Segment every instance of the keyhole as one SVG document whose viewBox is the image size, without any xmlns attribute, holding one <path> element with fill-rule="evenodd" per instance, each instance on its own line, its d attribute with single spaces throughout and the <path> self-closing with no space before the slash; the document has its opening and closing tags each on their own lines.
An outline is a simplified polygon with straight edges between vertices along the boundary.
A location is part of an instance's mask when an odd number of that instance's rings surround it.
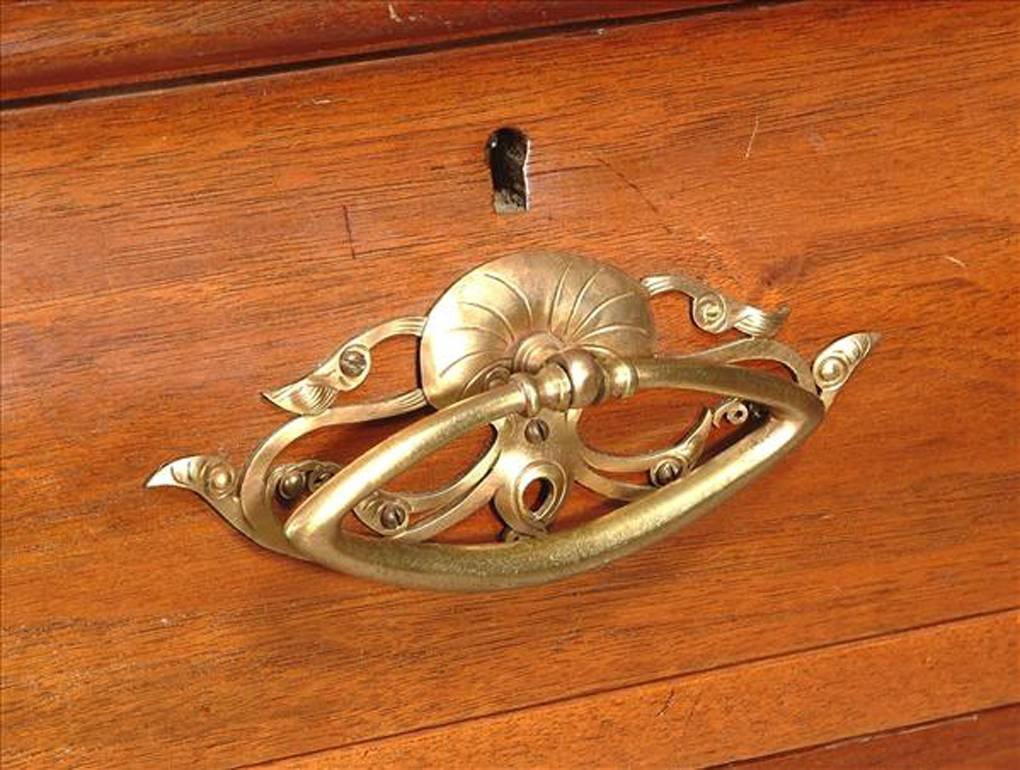
<svg viewBox="0 0 1020 770">
<path fill-rule="evenodd" d="M 526 134 L 515 128 L 505 127 L 497 130 L 491 134 L 486 144 L 486 151 L 493 187 L 493 205 L 496 212 L 501 214 L 527 211 L 529 207 L 526 165 L 530 142 Z"/>
</svg>

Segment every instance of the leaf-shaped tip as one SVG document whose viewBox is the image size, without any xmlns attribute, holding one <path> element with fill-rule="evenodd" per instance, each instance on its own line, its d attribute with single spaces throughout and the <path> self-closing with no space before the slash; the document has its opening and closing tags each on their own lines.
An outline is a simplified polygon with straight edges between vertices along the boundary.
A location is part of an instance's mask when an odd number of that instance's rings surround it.
<svg viewBox="0 0 1020 770">
<path fill-rule="evenodd" d="M 298 415 L 314 415 L 322 413 L 333 404 L 339 392 L 336 388 L 324 383 L 321 379 L 313 375 L 271 391 L 264 391 L 262 396 L 275 406 L 290 413 Z"/>
<path fill-rule="evenodd" d="M 145 481 L 145 488 L 166 487 L 173 487 L 187 489 L 201 494 L 204 487 L 204 480 L 202 474 L 202 470 L 208 463 L 209 458 L 202 455 L 196 455 L 177 459 L 161 466 Z"/>
<path fill-rule="evenodd" d="M 790 307 L 783 306 L 773 311 L 765 311 L 750 305 L 745 305 L 738 314 L 734 326 L 740 331 L 751 336 L 771 338 L 775 336 L 781 329 L 790 313 Z"/>
<path fill-rule="evenodd" d="M 706 445 L 713 426 L 713 410 L 704 408 L 698 421 L 684 437 L 678 446 L 678 451 L 688 460 L 688 466 L 692 467 L 699 459 Z"/>
<path fill-rule="evenodd" d="M 181 486 L 174 477 L 171 469 L 174 463 L 179 461 L 174 461 L 161 466 L 149 476 L 144 485 L 147 488 L 151 488 L 169 486 L 174 487 Z"/>
<path fill-rule="evenodd" d="M 145 488 L 164 487 L 173 487 L 187 490 L 199 495 L 221 512 L 224 505 L 229 504 L 225 501 L 236 493 L 239 477 L 237 470 L 223 457 L 215 455 L 195 455 L 177 459 L 158 468 L 145 482 Z"/>
<path fill-rule="evenodd" d="M 875 332 L 858 332 L 841 338 L 825 348 L 814 360 L 812 371 L 821 398 L 827 409 L 858 366 L 878 343 L 881 334 Z"/>
</svg>

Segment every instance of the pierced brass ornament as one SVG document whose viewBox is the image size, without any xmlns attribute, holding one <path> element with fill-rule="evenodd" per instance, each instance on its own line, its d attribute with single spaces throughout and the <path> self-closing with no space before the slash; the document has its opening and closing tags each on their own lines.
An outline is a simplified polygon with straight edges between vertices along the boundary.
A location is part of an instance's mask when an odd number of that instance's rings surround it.
<svg viewBox="0 0 1020 770">
<path fill-rule="evenodd" d="M 811 364 L 775 337 L 788 311 L 765 312 L 681 275 L 658 275 L 637 281 L 614 267 L 577 256 L 527 252 L 499 259 L 468 272 L 442 295 L 427 316 L 389 320 L 349 340 L 304 378 L 264 394 L 270 402 L 295 416 L 266 438 L 241 471 L 220 456 L 196 455 L 166 463 L 149 478 L 147 486 L 172 486 L 195 491 L 235 528 L 265 548 L 351 574 L 418 588 L 449 590 L 493 590 L 542 583 L 594 568 L 664 537 L 718 505 L 806 439 L 879 337 L 873 333 L 850 334 L 824 349 Z M 717 407 L 706 409 L 677 444 L 658 451 L 627 457 L 587 447 L 577 429 L 584 408 L 655 388 L 691 390 L 720 396 Z M 331 426 L 372 421 L 429 408 L 436 410 L 344 466 L 312 459 L 276 464 L 277 457 L 298 438 Z M 385 490 L 388 482 L 463 434 L 488 423 L 495 429 L 495 441 L 473 467 L 447 487 L 420 494 Z M 394 336 L 419 337 L 419 387 L 378 402 L 336 405 L 339 395 L 358 389 L 371 372 L 373 347 Z M 683 356 L 656 356 L 656 331 L 648 299 L 664 292 L 679 292 L 689 297 L 695 326 L 714 335 L 735 329 L 743 338 Z M 574 482 L 627 505 L 572 529 L 549 531 Z M 507 528 L 499 543 L 464 545 L 426 542 L 491 502 Z M 707 441 L 724 424 L 750 428 L 729 447 L 705 460 Z M 755 360 L 779 362 L 793 377 L 787 378 L 736 365 Z M 546 492 L 537 505 L 526 500 L 526 490 L 537 482 Z M 342 525 L 353 514 L 372 534 L 358 534 Z M 647 476 L 647 485 L 613 477 L 637 471 Z"/>
</svg>

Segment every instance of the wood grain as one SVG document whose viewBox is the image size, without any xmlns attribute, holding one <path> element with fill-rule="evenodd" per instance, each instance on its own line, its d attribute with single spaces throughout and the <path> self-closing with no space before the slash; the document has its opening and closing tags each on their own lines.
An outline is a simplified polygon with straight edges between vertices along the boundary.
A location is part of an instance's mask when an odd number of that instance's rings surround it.
<svg viewBox="0 0 1020 770">
<path fill-rule="evenodd" d="M 1001 614 L 722 669 L 467 722 L 311 756 L 281 760 L 267 766 L 282 770 L 355 767 L 391 768 L 575 768 L 583 756 L 585 768 L 696 768 L 800 747 L 804 738 L 832 740 L 1020 700 L 1020 687 L 1016 675 L 1018 614 Z"/>
<path fill-rule="evenodd" d="M 902 728 L 889 733 L 863 736 L 838 743 L 774 757 L 732 765 L 747 770 L 783 770 L 788 767 L 803 770 L 871 770 L 875 768 L 923 768 L 927 770 L 1012 770 L 1020 764 L 1020 707 L 1015 705 L 961 716 L 933 723 Z"/>
<path fill-rule="evenodd" d="M 177 0 L 168 3 L 151 0 L 99 0 L 53 3 L 3 1 L 0 5 L 0 99 L 9 100 L 131 84 L 328 59 L 510 33 L 522 33 L 584 22 L 652 15 L 712 5 L 733 5 L 722 0 L 518 0 L 509 3 L 490 0 L 361 0 L 352 3 L 329 0 L 215 0 Z"/>
<path fill-rule="evenodd" d="M 823 4 L 772 7 L 566 36 L 2 113 L 2 501 L 3 753 L 5 766 L 225 765 L 268 760 L 1012 607 L 1016 604 L 1018 453 L 1013 421 L 1017 400 L 1017 154 L 1019 5 L 1007 4 Z M 678 537 L 592 574 L 540 589 L 487 597 L 422 594 L 375 585 L 262 553 L 233 535 L 191 495 L 140 488 L 151 469 L 176 455 L 222 449 L 238 460 L 280 421 L 256 392 L 290 380 L 359 329 L 398 314 L 422 312 L 445 285 L 483 260 L 526 248 L 578 251 L 639 274 L 684 269 L 752 302 L 795 308 L 783 336 L 808 354 L 849 330 L 877 328 L 885 337 L 815 436 L 789 462 Z M 493 215 L 482 146 L 490 131 L 517 124 L 533 137 L 532 211 L 518 217 Z M 671 401 L 654 395 L 598 418 L 606 445 L 663 444 L 683 430 Z M 657 307 L 666 350 L 699 346 L 680 303 Z M 335 456 L 352 457 L 393 426 L 335 433 Z M 382 392 L 412 378 L 410 358 L 396 358 L 377 383 Z"/>
</svg>

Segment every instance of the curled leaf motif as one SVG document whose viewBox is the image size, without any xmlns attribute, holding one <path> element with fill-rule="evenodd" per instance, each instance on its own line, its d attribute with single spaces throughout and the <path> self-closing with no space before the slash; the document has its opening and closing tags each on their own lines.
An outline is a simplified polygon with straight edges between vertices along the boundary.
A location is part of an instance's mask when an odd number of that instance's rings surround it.
<svg viewBox="0 0 1020 770">
<path fill-rule="evenodd" d="M 699 462 L 713 427 L 717 426 L 713 421 L 713 410 L 705 409 L 698 420 L 674 446 L 648 453 L 625 456 L 612 454 L 596 450 L 582 443 L 579 456 L 584 465 L 575 469 L 580 483 L 599 494 L 621 500 L 637 499 L 650 490 L 649 486 L 630 483 L 604 474 L 609 473 L 625 473 L 639 471 L 647 473 L 653 487 L 663 486 L 686 475 Z"/>
<path fill-rule="evenodd" d="M 350 391 L 362 384 L 367 376 L 371 366 L 371 355 L 367 346 L 353 342 L 349 342 L 336 350 L 308 375 L 294 382 L 263 394 L 274 405 L 294 414 L 307 415 L 320 414 L 332 406 L 340 392 Z"/>
<path fill-rule="evenodd" d="M 372 347 L 389 338 L 401 336 L 420 336 L 425 322 L 425 318 L 418 316 L 406 316 L 393 319 L 368 329 L 337 348 L 312 371 L 301 379 L 276 389 L 264 392 L 263 396 L 277 407 L 293 414 L 308 416 L 320 415 L 332 408 L 340 393 L 352 391 L 364 383 L 372 368 Z"/>
<path fill-rule="evenodd" d="M 866 332 L 848 335 L 838 340 L 827 347 L 816 357 L 812 367 L 812 372 L 819 391 L 819 395 L 827 409 L 857 367 L 865 358 L 879 339 L 879 334 Z"/>
<path fill-rule="evenodd" d="M 276 406 L 294 414 L 305 415 L 320 414 L 333 405 L 340 391 L 312 375 L 299 381 L 265 393 L 265 397 Z"/>
<path fill-rule="evenodd" d="M 771 338 L 779 332 L 789 313 L 789 309 L 784 307 L 769 312 L 727 296 L 695 279 L 680 275 L 656 275 L 643 278 L 641 282 L 650 297 L 673 291 L 684 293 L 692 300 L 691 309 L 692 319 L 698 328 L 714 334 L 719 334 L 733 328 L 754 338 Z"/>
<path fill-rule="evenodd" d="M 789 314 L 789 309 L 785 307 L 770 312 L 764 311 L 750 305 L 744 305 L 736 314 L 734 328 L 753 337 L 773 337 L 778 333 Z"/>
<path fill-rule="evenodd" d="M 186 458 L 182 461 L 175 462 L 169 466 L 170 477 L 177 487 L 200 490 L 202 482 L 202 471 L 208 459 L 201 456 L 191 458 Z"/>
<path fill-rule="evenodd" d="M 207 455 L 195 455 L 174 461 L 163 466 L 150 476 L 146 483 L 148 487 L 169 486 L 190 490 L 211 500 L 218 500 L 232 495 L 236 490 L 238 475 L 233 466 L 222 457 Z"/>
</svg>

